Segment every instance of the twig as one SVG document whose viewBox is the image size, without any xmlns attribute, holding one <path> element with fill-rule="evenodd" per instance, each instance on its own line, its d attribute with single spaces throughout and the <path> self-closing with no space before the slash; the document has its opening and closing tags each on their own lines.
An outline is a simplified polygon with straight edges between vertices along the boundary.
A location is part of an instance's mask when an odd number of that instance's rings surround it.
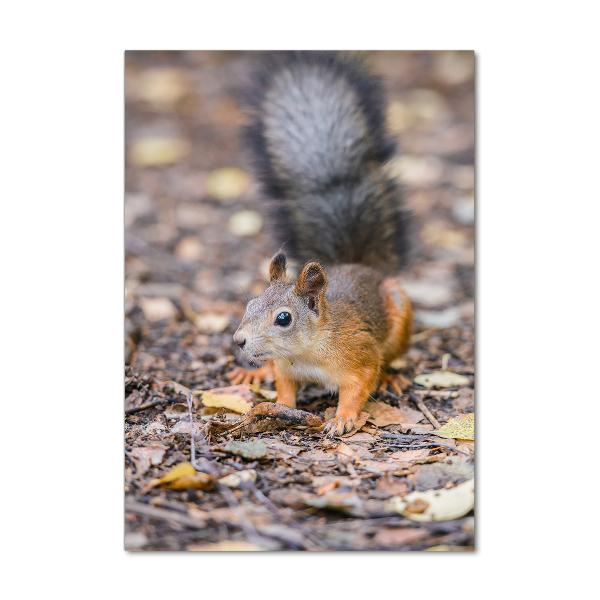
<svg viewBox="0 0 600 600">
<path fill-rule="evenodd" d="M 252 491 L 258 501 L 262 504 L 279 519 L 291 527 L 299 531 L 308 538 L 304 541 L 301 544 L 308 550 L 318 550 L 319 548 L 310 538 L 313 534 L 309 529 L 296 522 L 292 518 L 285 514 L 251 482 L 243 482 L 242 486 Z"/>
<path fill-rule="evenodd" d="M 134 413 L 163 404 L 167 402 L 167 398 L 164 398 L 140 405 L 140 406 L 130 408 L 125 410 L 125 414 L 130 414 Z"/>
<path fill-rule="evenodd" d="M 218 469 L 209 461 L 203 458 L 201 460 L 201 464 L 196 462 L 195 443 L 193 411 L 193 395 L 190 391 L 186 399 L 187 403 L 190 422 L 191 455 L 191 464 L 197 471 L 208 473 L 215 476 L 219 475 Z"/>
<path fill-rule="evenodd" d="M 215 485 L 233 512 L 238 515 L 240 520 L 239 527 L 241 527 L 251 542 L 257 545 L 264 545 L 264 540 L 251 523 L 243 508 L 229 487 L 218 482 Z"/>
<path fill-rule="evenodd" d="M 188 515 L 179 513 L 169 510 L 130 500 L 125 502 L 125 512 L 134 512 L 154 518 L 171 520 L 183 525 L 197 529 L 206 529 L 206 521 L 193 518 Z"/>
<path fill-rule="evenodd" d="M 471 456 L 466 452 L 462 451 L 448 445 L 439 443 L 427 443 L 425 444 L 413 445 L 407 444 L 409 445 L 387 444 L 386 443 L 385 447 L 394 448 L 407 448 L 411 449 L 415 448 L 434 447 L 441 447 L 450 449 L 455 451 L 466 456 Z"/>
<path fill-rule="evenodd" d="M 411 400 L 416 404 L 419 409 L 427 418 L 436 429 L 440 429 L 441 425 L 440 424 L 431 413 L 420 398 L 415 394 L 411 392 L 408 397 Z"/>
<path fill-rule="evenodd" d="M 417 435 L 401 434 L 390 434 L 384 433 L 379 436 L 384 439 L 423 439 L 431 437 L 431 434 L 421 434 Z"/>
</svg>

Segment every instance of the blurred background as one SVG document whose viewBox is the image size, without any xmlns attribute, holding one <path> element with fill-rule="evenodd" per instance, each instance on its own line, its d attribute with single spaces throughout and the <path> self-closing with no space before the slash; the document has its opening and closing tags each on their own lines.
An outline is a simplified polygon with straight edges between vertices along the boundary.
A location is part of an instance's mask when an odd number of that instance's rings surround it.
<svg viewBox="0 0 600 600">
<path fill-rule="evenodd" d="M 186 385 L 223 386 L 223 374 L 235 361 L 231 338 L 243 314 L 246 298 L 260 294 L 268 284 L 267 265 L 276 248 L 260 213 L 260 192 L 237 132 L 244 119 L 234 100 L 236 90 L 251 80 L 253 52 L 144 51 L 125 54 L 125 264 L 126 362 L 137 372 L 152 372 L 157 378 L 174 379 Z M 439 365 L 442 355 L 449 351 L 455 372 L 473 373 L 474 223 L 474 53 L 470 51 L 426 52 L 364 52 L 372 70 L 383 77 L 388 95 L 388 127 L 399 142 L 400 152 L 389 166 L 405 187 L 405 202 L 414 212 L 418 237 L 412 267 L 403 274 L 403 283 L 416 309 L 416 333 L 425 332 L 422 346 L 413 347 L 407 358 L 407 369 L 414 373 Z"/>
</svg>

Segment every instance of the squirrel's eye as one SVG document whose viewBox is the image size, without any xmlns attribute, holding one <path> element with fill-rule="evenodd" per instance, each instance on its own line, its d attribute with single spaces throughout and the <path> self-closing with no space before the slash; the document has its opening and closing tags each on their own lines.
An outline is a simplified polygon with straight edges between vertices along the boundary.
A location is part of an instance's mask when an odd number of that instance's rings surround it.
<svg viewBox="0 0 600 600">
<path fill-rule="evenodd" d="M 282 312 L 277 315 L 275 322 L 276 325 L 282 326 L 286 326 L 290 324 L 292 319 L 292 317 L 290 313 L 286 312 Z"/>
</svg>

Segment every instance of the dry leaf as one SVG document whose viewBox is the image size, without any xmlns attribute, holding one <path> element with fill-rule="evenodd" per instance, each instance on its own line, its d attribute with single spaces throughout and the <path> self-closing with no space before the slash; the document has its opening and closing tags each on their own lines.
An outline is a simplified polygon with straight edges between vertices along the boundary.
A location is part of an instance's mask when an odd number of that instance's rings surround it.
<svg viewBox="0 0 600 600">
<path fill-rule="evenodd" d="M 275 391 L 261 388 L 257 385 L 253 384 L 250 384 L 250 389 L 255 393 L 259 395 L 263 398 L 270 401 L 276 401 L 277 397 L 277 392 Z"/>
<path fill-rule="evenodd" d="M 221 168 L 210 173 L 206 183 L 206 187 L 208 194 L 217 199 L 225 201 L 238 199 L 248 187 L 250 183 L 250 176 L 243 170 L 236 168 Z"/>
<path fill-rule="evenodd" d="M 156 166 L 180 162 L 189 155 L 191 148 L 190 144 L 186 139 L 157 136 L 140 139 L 133 144 L 130 150 L 130 158 L 133 163 L 140 166 Z"/>
<path fill-rule="evenodd" d="M 236 213 L 229 218 L 229 229 L 234 235 L 245 237 L 250 237 L 255 235 L 262 229 L 262 217 L 255 211 L 244 210 Z"/>
<path fill-rule="evenodd" d="M 159 108 L 170 108 L 182 99 L 188 94 L 188 88 L 183 73 L 175 69 L 169 68 L 160 68 L 156 69 L 149 69 L 143 72 L 140 78 L 138 94 L 142 99 Z"/>
<path fill-rule="evenodd" d="M 238 431 L 243 433 L 254 434 L 277 429 L 298 428 L 317 428 L 322 426 L 323 424 L 320 418 L 308 412 L 290 408 L 282 404 L 269 402 L 262 402 L 251 409 L 245 416 L 244 420 L 239 423 L 231 432 Z"/>
<path fill-rule="evenodd" d="M 141 474 L 145 473 L 150 467 L 150 465 L 159 465 L 162 461 L 167 447 L 160 444 L 155 443 L 144 447 L 136 447 L 131 450 L 131 454 L 134 460 L 136 467 Z"/>
<path fill-rule="evenodd" d="M 416 460 L 420 460 L 429 456 L 430 449 L 415 449 L 417 450 L 396 451 L 388 457 L 397 461 L 407 462 L 411 462 Z"/>
<path fill-rule="evenodd" d="M 204 247 L 198 239 L 194 237 L 186 237 L 179 241 L 174 250 L 175 255 L 185 260 L 192 260 L 196 261 L 201 259 L 204 253 Z"/>
<path fill-rule="evenodd" d="M 327 509 L 342 512 L 357 517 L 361 516 L 363 512 L 363 503 L 356 493 L 352 492 L 345 493 L 341 492 L 330 492 L 321 497 L 315 496 L 306 498 L 303 502 L 307 505 L 321 509 Z"/>
<path fill-rule="evenodd" d="M 218 313 L 210 312 L 205 312 L 200 314 L 196 314 L 192 322 L 199 328 L 201 332 L 207 334 L 223 332 L 227 327 L 229 323 L 229 317 Z"/>
<path fill-rule="evenodd" d="M 152 298 L 145 297 L 139 299 L 139 304 L 146 319 L 153 322 L 164 319 L 170 319 L 175 317 L 177 313 L 177 310 L 169 298 L 162 297 Z"/>
<path fill-rule="evenodd" d="M 394 480 L 388 472 L 384 476 L 379 478 L 376 488 L 377 491 L 386 493 L 389 496 L 402 496 L 406 494 L 408 490 L 408 483 L 405 481 Z"/>
<path fill-rule="evenodd" d="M 459 440 L 474 440 L 474 412 L 466 415 L 461 415 L 452 419 L 451 419 L 438 430 L 434 431 L 434 435 L 445 438 L 451 438 Z"/>
<path fill-rule="evenodd" d="M 367 402 L 364 406 L 364 410 L 368 412 L 378 427 L 383 427 L 392 424 L 399 424 L 405 422 L 415 422 L 424 418 L 421 412 L 407 407 L 393 407 L 387 404 L 379 402 Z"/>
<path fill-rule="evenodd" d="M 340 486 L 341 482 L 339 479 L 337 479 L 326 483 L 325 483 L 319 487 L 316 491 L 317 495 L 320 496 L 327 494 L 335 489 Z"/>
<path fill-rule="evenodd" d="M 448 371 L 439 371 L 432 373 L 419 375 L 414 378 L 414 382 L 427 388 L 446 388 L 467 385 L 471 382 L 467 377 Z"/>
<path fill-rule="evenodd" d="M 184 490 L 188 488 L 197 489 L 211 489 L 214 484 L 215 478 L 211 475 L 199 472 L 188 462 L 182 462 L 175 466 L 166 474 L 162 478 L 152 480 L 144 491 L 144 494 L 150 489 L 156 486 L 162 487 L 173 490 Z"/>
<path fill-rule="evenodd" d="M 226 443 L 221 449 L 232 454 L 238 455 L 245 459 L 252 460 L 259 460 L 267 457 L 267 447 L 263 441 L 257 439 L 249 442 L 239 442 L 231 441 Z"/>
<path fill-rule="evenodd" d="M 222 484 L 232 488 L 239 488 L 243 482 L 249 482 L 254 483 L 257 478 L 257 474 L 255 470 L 251 469 L 249 469 L 233 473 L 222 478 L 218 481 Z"/>
<path fill-rule="evenodd" d="M 392 498 L 387 508 L 415 521 L 445 521 L 462 517 L 474 508 L 474 479 L 471 479 L 451 489 L 430 490 L 423 492 L 413 492 L 401 498 L 400 497 Z"/>
<path fill-rule="evenodd" d="M 204 406 L 209 407 L 225 408 L 240 414 L 247 413 L 253 407 L 251 390 L 247 384 L 212 389 L 207 391 L 202 391 L 201 399 Z"/>
</svg>

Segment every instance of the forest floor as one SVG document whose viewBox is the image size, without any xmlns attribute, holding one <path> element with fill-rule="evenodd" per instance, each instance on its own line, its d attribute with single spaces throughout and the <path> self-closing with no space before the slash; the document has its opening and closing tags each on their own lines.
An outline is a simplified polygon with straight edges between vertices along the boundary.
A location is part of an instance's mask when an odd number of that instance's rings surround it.
<svg viewBox="0 0 600 600">
<path fill-rule="evenodd" d="M 415 215 L 417 237 L 412 265 L 400 278 L 415 308 L 415 336 L 407 356 L 394 366 L 411 384 L 402 395 L 378 391 L 364 409 L 369 416 L 360 429 L 343 438 L 325 439 L 316 427 L 276 429 L 259 433 L 218 433 L 254 405 L 272 400 L 273 383 L 231 388 L 221 397 L 213 391 L 232 385 L 225 374 L 236 366 L 250 367 L 231 339 L 249 298 L 258 295 L 268 286 L 267 265 L 276 248 L 260 215 L 261 195 L 237 136 L 242 117 L 231 94 L 249 78 L 251 52 L 129 52 L 125 59 L 126 181 L 125 230 L 125 548 L 131 550 L 466 550 L 474 549 L 474 511 L 463 499 L 474 476 L 474 437 L 465 426 L 474 410 L 474 54 L 466 52 L 387 52 L 370 54 L 375 71 L 385 77 L 389 103 L 388 122 L 402 150 L 391 166 L 405 186 L 405 202 Z M 299 393 L 298 408 L 324 419 L 336 405 L 337 397 L 309 385 Z M 436 386 L 416 377 L 444 370 L 464 377 Z M 192 394 L 197 468 L 183 464 L 192 461 L 188 397 Z M 434 433 L 451 420 L 463 428 L 447 437 Z M 436 489 L 436 495 L 419 500 L 418 493 Z"/>
</svg>

